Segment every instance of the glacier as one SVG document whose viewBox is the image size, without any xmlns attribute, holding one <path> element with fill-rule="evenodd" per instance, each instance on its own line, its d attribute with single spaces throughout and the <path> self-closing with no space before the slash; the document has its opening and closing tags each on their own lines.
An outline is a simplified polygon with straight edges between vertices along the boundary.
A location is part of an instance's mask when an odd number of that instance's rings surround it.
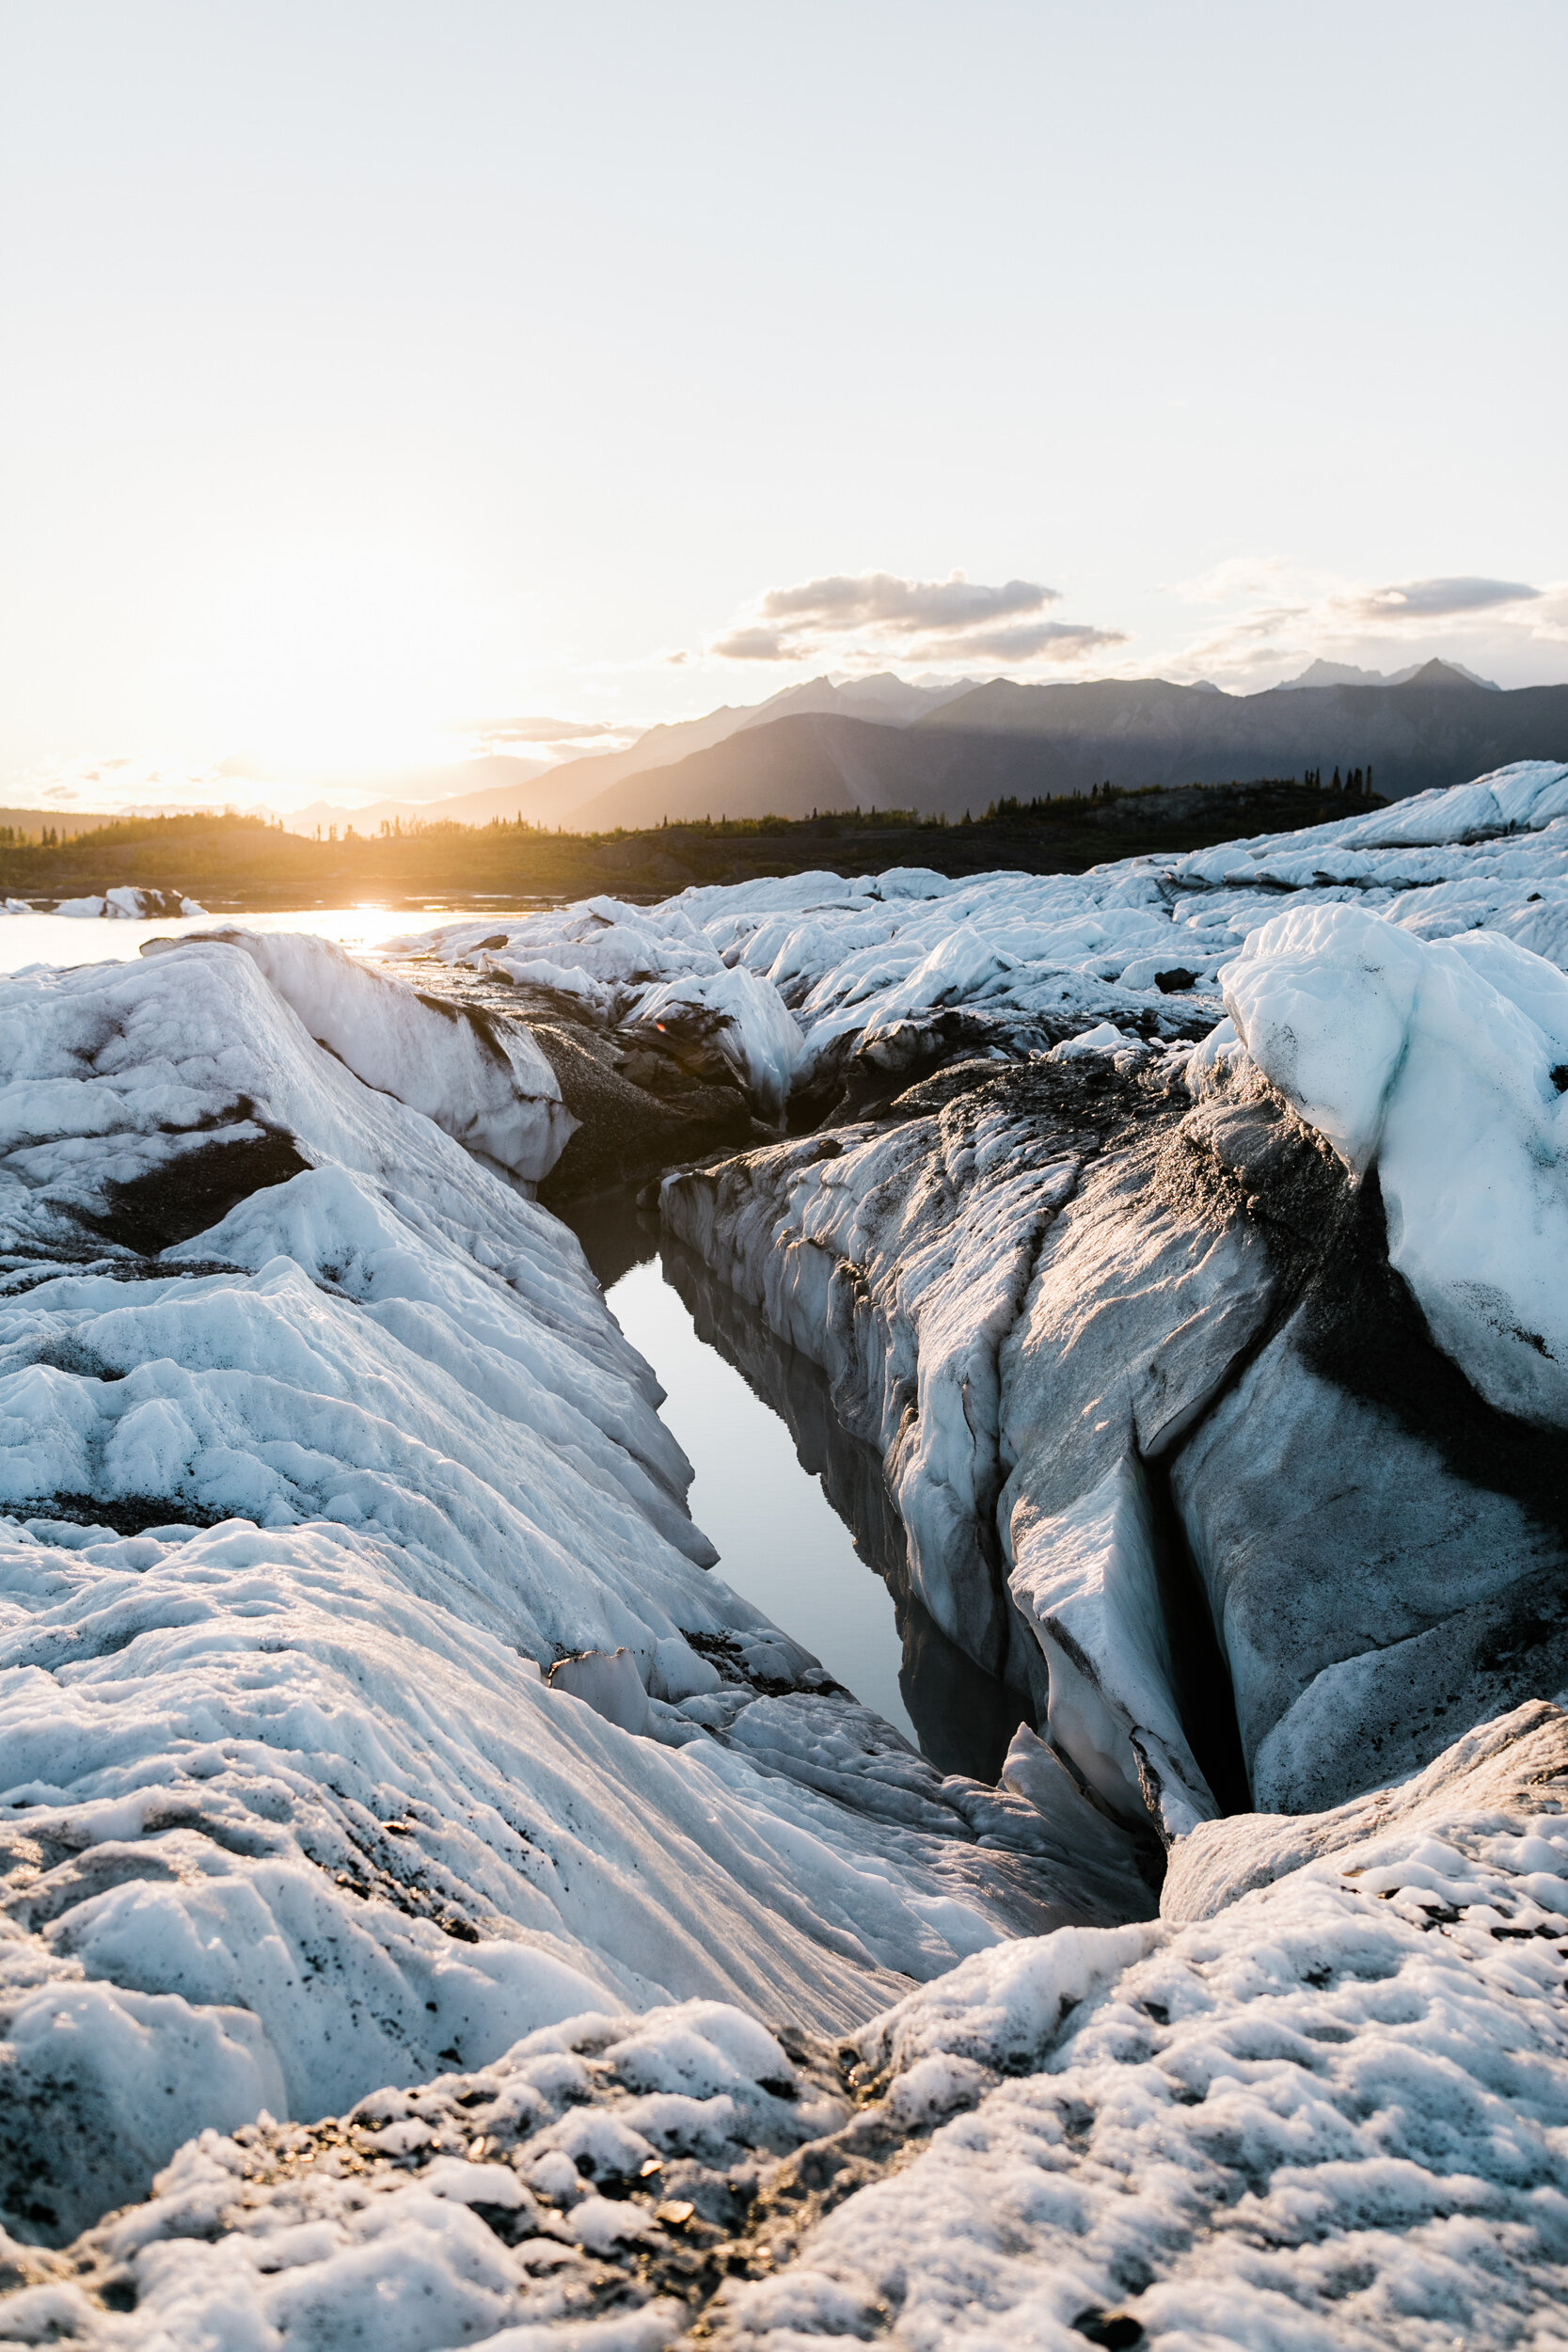
<svg viewBox="0 0 1568 2352">
<path fill-rule="evenodd" d="M 0 991 L 0 2328 L 27 2344 L 662 2347 L 693 2326 L 737 2344 L 887 2332 L 898 2343 L 1516 2344 L 1561 2342 L 1568 2197 L 1565 1487 L 1568 768 L 1534 763 L 1336 825 L 1067 876 L 810 875 L 445 925 L 365 965 L 311 938 L 221 926 L 119 963 L 21 973 Z M 839 1424 L 883 1462 L 915 1597 L 946 1639 L 1028 1702 L 994 1787 L 928 1763 L 716 1574 L 652 1371 L 623 1340 L 556 1203 L 626 1172 L 654 1178 L 671 1241 L 825 1375 Z"/>
</svg>

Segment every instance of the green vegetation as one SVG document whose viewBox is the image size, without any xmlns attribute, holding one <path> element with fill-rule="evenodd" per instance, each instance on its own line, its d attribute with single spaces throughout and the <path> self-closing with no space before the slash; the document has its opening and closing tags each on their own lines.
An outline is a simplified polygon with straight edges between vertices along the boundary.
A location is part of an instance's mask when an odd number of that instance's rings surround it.
<svg viewBox="0 0 1568 2352">
<path fill-rule="evenodd" d="M 553 900 L 607 891 L 637 898 L 661 897 L 687 885 L 821 868 L 857 874 L 905 863 L 957 875 L 1006 867 L 1034 871 L 1078 871 L 1101 860 L 1157 850 L 1187 851 L 1241 834 L 1306 825 L 1379 804 L 1370 792 L 1288 779 L 1140 791 L 1100 786 L 1091 795 L 996 802 L 977 819 L 924 818 L 910 811 L 841 812 L 800 818 L 710 819 L 585 835 L 543 831 L 519 820 L 472 828 L 437 820 L 388 825 L 365 837 L 346 822 L 341 838 L 310 839 L 261 817 L 175 816 L 113 821 L 63 840 L 47 826 L 42 840 L 0 827 L 0 893 L 38 900 L 98 893 L 123 883 L 183 892 L 214 911 L 341 904 L 368 898 L 387 903 Z"/>
</svg>

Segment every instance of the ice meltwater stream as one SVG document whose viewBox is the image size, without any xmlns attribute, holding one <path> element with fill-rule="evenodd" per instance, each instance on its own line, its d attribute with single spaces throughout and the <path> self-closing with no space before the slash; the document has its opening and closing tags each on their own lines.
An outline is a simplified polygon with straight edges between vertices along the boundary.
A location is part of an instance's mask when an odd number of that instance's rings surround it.
<svg viewBox="0 0 1568 2352">
<path fill-rule="evenodd" d="M 899 1688 L 901 1651 L 892 1597 L 882 1581 L 856 1556 L 850 1533 L 800 1461 L 784 1423 L 752 1391 L 741 1373 L 698 1336 L 690 1312 L 665 1275 L 657 1254 L 624 1274 L 608 1297 L 620 1327 L 656 1368 L 669 1399 L 662 1412 L 695 1468 L 690 1502 L 693 1516 L 721 1551 L 721 1574 L 820 1657 L 831 1673 L 913 1740 L 917 1737 Z"/>
<path fill-rule="evenodd" d="M 876 1455 L 836 1422 L 823 1374 L 773 1335 L 752 1309 L 718 1282 L 623 1191 L 581 1203 L 570 1216 L 622 1329 L 654 1368 L 666 1393 L 663 1416 L 693 1465 L 691 1514 L 721 1552 L 720 1574 L 814 1652 L 835 1678 L 912 1740 L 941 1768 L 992 1780 L 1023 1710 L 1021 1699 L 974 1665 L 942 1635 L 904 1582 L 904 1537 Z"/>
</svg>

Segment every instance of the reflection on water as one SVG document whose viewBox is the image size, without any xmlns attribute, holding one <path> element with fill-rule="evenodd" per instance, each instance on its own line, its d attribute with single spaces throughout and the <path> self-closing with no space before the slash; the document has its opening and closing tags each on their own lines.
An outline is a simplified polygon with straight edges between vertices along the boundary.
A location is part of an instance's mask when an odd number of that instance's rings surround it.
<svg viewBox="0 0 1568 2352">
<path fill-rule="evenodd" d="M 1026 1716 L 1024 1702 L 955 1648 L 908 1587 L 905 1533 L 874 1451 L 847 1433 L 832 1409 L 827 1379 L 819 1368 L 777 1339 L 754 1311 L 724 1286 L 621 1192 L 582 1204 L 570 1217 L 623 1329 L 653 1365 L 669 1396 L 663 1415 L 694 1464 L 691 1515 L 719 1547 L 724 1579 L 816 1653 L 838 1680 L 913 1740 L 939 1769 L 994 1782 L 1012 1732 Z"/>
<path fill-rule="evenodd" d="M 71 966 L 109 960 L 135 960 L 147 940 L 179 938 L 229 926 L 262 931 L 308 932 L 334 941 L 350 951 L 373 959 L 387 942 L 474 914 L 475 908 L 437 905 L 411 910 L 406 904 L 400 908 L 368 905 L 296 910 L 211 914 L 179 918 L 79 918 L 48 914 L 0 916 L 0 972 L 15 972 L 34 964 Z"/>
</svg>

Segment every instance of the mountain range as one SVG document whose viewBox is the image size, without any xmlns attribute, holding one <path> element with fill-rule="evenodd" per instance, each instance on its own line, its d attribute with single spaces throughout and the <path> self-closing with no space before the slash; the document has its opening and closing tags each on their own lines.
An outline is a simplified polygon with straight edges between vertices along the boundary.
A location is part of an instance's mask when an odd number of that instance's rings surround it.
<svg viewBox="0 0 1568 2352">
<path fill-rule="evenodd" d="M 1282 682 L 1286 691 L 1335 685 L 1397 685 L 1405 683 L 1416 677 L 1426 664 L 1417 662 L 1391 673 L 1383 673 L 1353 664 L 1337 662 L 1319 658 L 1294 678 Z M 1483 678 L 1461 663 L 1451 661 L 1442 665 L 1468 683 L 1495 691 L 1501 691 L 1494 681 Z"/>
<path fill-rule="evenodd" d="M 994 800 L 1081 792 L 1106 781 L 1122 787 L 1213 783 L 1371 767 L 1376 790 L 1386 799 L 1456 783 L 1519 757 L 1568 758 L 1568 686 L 1496 691 L 1433 660 L 1399 685 L 1291 687 L 1239 698 L 1152 679 L 1024 686 L 1000 679 L 952 697 L 903 726 L 835 710 L 789 712 L 746 727 L 676 760 L 630 769 L 573 808 L 574 830 L 602 831 L 705 816 L 801 816 L 853 807 L 908 807 L 922 815 L 977 816 Z"/>
<path fill-rule="evenodd" d="M 909 808 L 923 816 L 979 816 L 993 800 L 1084 792 L 1103 782 L 1133 789 L 1371 768 L 1376 792 L 1388 799 L 1458 782 L 1521 757 L 1568 758 L 1568 685 L 1502 690 L 1453 665 L 1433 660 L 1399 678 L 1344 682 L 1323 662 L 1285 686 L 1242 696 L 1155 679 L 1022 685 L 1003 678 L 921 688 L 891 675 L 838 683 L 819 677 L 752 707 L 726 706 L 695 720 L 651 728 L 627 749 L 579 757 L 541 773 L 532 762 L 497 755 L 457 772 L 484 778 L 479 788 L 420 805 L 391 800 L 351 814 L 323 806 L 288 820 L 295 831 L 330 819 L 373 833 L 383 818 L 525 821 L 582 831 L 645 828 L 667 818 L 801 817 L 854 808 Z"/>
</svg>

